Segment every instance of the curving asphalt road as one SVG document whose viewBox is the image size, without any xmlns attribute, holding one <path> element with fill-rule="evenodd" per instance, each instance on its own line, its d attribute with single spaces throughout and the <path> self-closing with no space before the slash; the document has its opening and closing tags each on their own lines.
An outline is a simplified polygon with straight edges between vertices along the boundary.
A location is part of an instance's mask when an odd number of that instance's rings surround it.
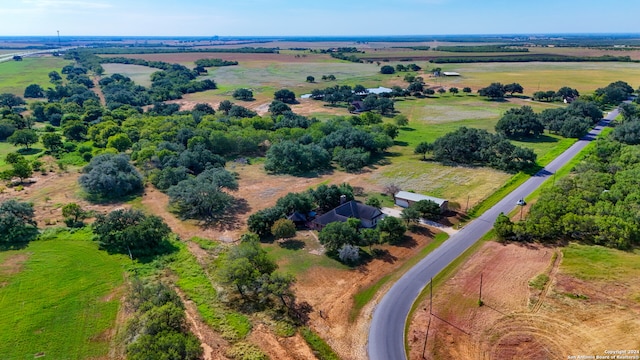
<svg viewBox="0 0 640 360">
<path fill-rule="evenodd" d="M 508 213 L 515 208 L 518 200 L 525 198 L 576 155 L 591 141 L 599 134 L 606 125 L 618 115 L 617 109 L 607 115 L 589 134 L 582 138 L 548 165 L 486 212 L 481 216 L 467 225 L 457 233 L 413 267 L 396 282 L 385 295 L 375 309 L 369 331 L 368 346 L 368 352 L 370 360 L 406 360 L 404 334 L 405 324 L 410 310 L 415 300 L 429 281 L 491 229 L 497 217 L 501 212 Z"/>
</svg>

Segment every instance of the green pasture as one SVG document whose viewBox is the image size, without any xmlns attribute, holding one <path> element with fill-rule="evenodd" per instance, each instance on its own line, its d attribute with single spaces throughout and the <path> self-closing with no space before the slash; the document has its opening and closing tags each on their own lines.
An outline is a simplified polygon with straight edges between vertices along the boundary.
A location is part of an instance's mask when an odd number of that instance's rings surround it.
<svg viewBox="0 0 640 360">
<path fill-rule="evenodd" d="M 0 171 L 6 170 L 10 167 L 5 161 L 6 155 L 12 152 L 17 152 L 25 157 L 29 161 L 35 160 L 38 156 L 43 150 L 42 144 L 40 142 L 36 144 L 30 146 L 30 150 L 22 147 L 17 147 L 5 141 L 6 142 L 0 142 Z"/>
<path fill-rule="evenodd" d="M 317 266 L 327 268 L 349 269 L 348 267 L 335 260 L 323 255 L 314 254 L 310 252 L 316 250 L 320 254 L 321 247 L 318 241 L 312 236 L 310 231 L 300 231 L 294 239 L 287 240 L 262 245 L 268 254 L 278 263 L 280 271 L 297 275 L 305 272 L 311 268 Z"/>
<path fill-rule="evenodd" d="M 80 359 L 104 357 L 108 354 L 111 339 L 110 330 L 114 327 L 120 296 L 117 289 L 123 284 L 123 265 L 129 260 L 122 255 L 115 256 L 99 250 L 95 242 L 90 241 L 91 232 L 87 229 L 74 232 L 62 231 L 43 240 L 31 242 L 25 249 L 0 252 L 0 352 L 2 359 L 33 359 L 41 356 L 52 359 Z"/>
<path fill-rule="evenodd" d="M 115 63 L 113 64 L 101 64 L 105 70 L 104 77 L 109 76 L 115 74 L 120 74 L 128 77 L 137 84 L 142 86 L 149 87 L 151 86 L 151 81 L 150 74 L 161 70 L 145 66 L 129 64 L 121 64 Z"/>
<path fill-rule="evenodd" d="M 605 247 L 588 245 L 572 244 L 562 249 L 563 257 L 561 267 L 561 271 L 577 278 L 590 281 L 596 280 L 607 281 L 623 281 L 626 279 L 637 279 L 640 275 L 640 251 L 636 250 L 631 252 L 627 252 Z"/>
<path fill-rule="evenodd" d="M 38 57 L 36 58 L 25 58 L 21 61 L 9 61 L 0 63 L 0 93 L 12 93 L 19 96 L 23 96 L 25 88 L 31 84 L 38 84 L 45 89 L 52 86 L 49 80 L 48 73 L 52 71 L 56 71 L 60 72 L 64 66 L 70 64 L 70 61 L 55 57 Z"/>
</svg>

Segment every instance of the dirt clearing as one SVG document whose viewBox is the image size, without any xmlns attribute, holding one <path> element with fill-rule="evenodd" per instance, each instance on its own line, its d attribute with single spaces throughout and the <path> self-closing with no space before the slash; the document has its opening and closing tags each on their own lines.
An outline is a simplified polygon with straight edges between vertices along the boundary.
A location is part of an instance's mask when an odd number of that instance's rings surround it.
<svg viewBox="0 0 640 360">
<path fill-rule="evenodd" d="M 588 282 L 568 275 L 563 271 L 561 250 L 539 245 L 504 245 L 494 242 L 487 242 L 462 265 L 457 273 L 435 291 L 433 301 L 433 312 L 426 349 L 427 359 L 457 358 L 472 359 L 558 359 L 581 355 L 605 355 L 604 351 L 612 349 L 637 349 L 640 345 L 636 335 L 640 329 L 640 302 L 630 300 L 631 287 L 613 292 L 614 284 L 603 282 Z M 411 348 L 410 359 L 421 359 L 429 317 L 429 300 L 427 296 L 413 317 L 407 339 Z M 550 279 L 534 287 L 528 284 L 542 273 Z M 481 273 L 483 278 L 482 295 L 483 306 L 478 306 Z M 634 286 L 640 285 L 636 278 L 627 280 Z"/>
<path fill-rule="evenodd" d="M 424 235 L 413 233 L 410 240 L 398 246 L 382 246 L 381 250 L 388 250 L 388 255 L 381 259 L 375 259 L 365 265 L 352 269 L 334 269 L 323 267 L 314 267 L 302 274 L 298 275 L 295 290 L 299 301 L 307 301 L 315 308 L 311 316 L 310 325 L 338 354 L 343 360 L 367 360 L 366 345 L 369 325 L 374 305 L 379 300 L 375 298 L 364 307 L 357 318 L 353 321 L 349 320 L 354 304 L 354 295 L 374 284 L 386 275 L 394 273 L 410 258 L 416 255 L 421 249 L 433 240 L 426 230 Z M 389 283 L 377 294 L 384 293 Z"/>
</svg>

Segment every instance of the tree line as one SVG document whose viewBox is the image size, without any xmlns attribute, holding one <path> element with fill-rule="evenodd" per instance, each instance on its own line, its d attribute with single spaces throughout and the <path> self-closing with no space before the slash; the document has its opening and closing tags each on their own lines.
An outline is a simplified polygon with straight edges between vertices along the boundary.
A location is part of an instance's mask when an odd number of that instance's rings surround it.
<svg viewBox="0 0 640 360">
<path fill-rule="evenodd" d="M 629 56 L 617 56 L 605 55 L 597 57 L 557 55 L 539 54 L 530 54 L 526 55 L 514 55 L 492 56 L 463 56 L 439 57 L 429 60 L 432 63 L 442 64 L 449 63 L 479 63 L 514 62 L 637 62 L 636 60 L 632 60 Z"/>
<path fill-rule="evenodd" d="M 570 176 L 558 180 L 554 186 L 542 193 L 537 202 L 531 206 L 527 219 L 513 223 L 504 213 L 498 217 L 494 226 L 497 234 L 502 240 L 551 242 L 566 241 L 577 241 L 629 250 L 640 244 L 640 222 L 635 215 L 640 186 L 640 152 L 637 146 L 622 144 L 612 139 L 598 139 L 585 157 L 573 170 Z"/>
</svg>

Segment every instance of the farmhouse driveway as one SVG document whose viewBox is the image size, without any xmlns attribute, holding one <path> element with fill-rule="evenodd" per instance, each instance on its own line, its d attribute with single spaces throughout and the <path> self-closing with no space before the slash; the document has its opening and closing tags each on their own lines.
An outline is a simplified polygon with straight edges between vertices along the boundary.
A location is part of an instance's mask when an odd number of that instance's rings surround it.
<svg viewBox="0 0 640 360">
<path fill-rule="evenodd" d="M 420 219 L 420 223 L 431 227 L 437 228 L 437 229 L 450 235 L 456 234 L 459 230 L 454 229 L 453 227 L 449 227 L 439 223 L 421 218 Z M 380 209 L 382 213 L 392 217 L 401 218 L 401 210 L 397 208 L 389 208 L 385 207 Z"/>
</svg>

